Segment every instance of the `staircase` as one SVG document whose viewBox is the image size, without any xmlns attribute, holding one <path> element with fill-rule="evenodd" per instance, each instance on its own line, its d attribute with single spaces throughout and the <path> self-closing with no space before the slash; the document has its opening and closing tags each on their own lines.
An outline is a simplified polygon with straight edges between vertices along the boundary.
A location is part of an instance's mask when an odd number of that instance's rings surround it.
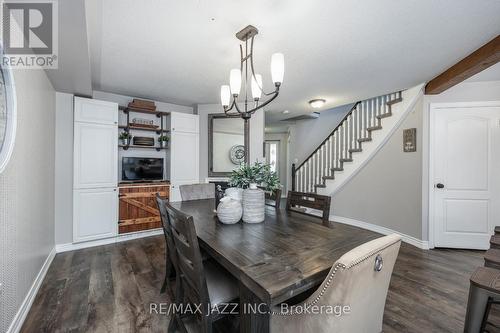
<svg viewBox="0 0 500 333">
<path fill-rule="evenodd" d="M 327 182 L 335 180 L 335 173 L 343 171 L 345 163 L 352 163 L 357 154 L 363 152 L 363 144 L 372 141 L 372 133 L 382 129 L 383 119 L 393 116 L 392 107 L 394 104 L 402 102 L 403 98 L 402 91 L 357 102 L 338 125 L 331 133 L 314 151 L 308 158 L 297 167 L 292 166 L 292 190 L 301 192 L 318 193 L 318 189 L 323 189 L 327 187 Z"/>
</svg>

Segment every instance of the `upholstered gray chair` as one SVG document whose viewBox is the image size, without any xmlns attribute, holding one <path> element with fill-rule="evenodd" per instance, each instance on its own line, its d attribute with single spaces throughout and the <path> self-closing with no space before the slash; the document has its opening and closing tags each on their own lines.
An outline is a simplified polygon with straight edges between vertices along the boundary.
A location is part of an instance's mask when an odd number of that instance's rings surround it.
<svg viewBox="0 0 500 333">
<path fill-rule="evenodd" d="M 182 200 L 183 201 L 196 200 L 207 199 L 211 199 L 215 198 L 215 184 L 211 183 L 200 183 L 202 184 L 180 185 L 179 188 Z"/>
<path fill-rule="evenodd" d="M 285 332 L 309 332 L 362 333 L 381 332 L 383 316 L 387 293 L 393 269 L 399 250 L 401 241 L 399 236 L 394 234 L 382 237 L 361 245 L 345 254 L 335 263 L 321 286 L 307 299 L 302 303 L 295 305 L 300 307 L 295 309 L 289 306 L 287 312 L 285 307 L 275 307 L 271 318 L 271 329 L 272 333 Z"/>
</svg>

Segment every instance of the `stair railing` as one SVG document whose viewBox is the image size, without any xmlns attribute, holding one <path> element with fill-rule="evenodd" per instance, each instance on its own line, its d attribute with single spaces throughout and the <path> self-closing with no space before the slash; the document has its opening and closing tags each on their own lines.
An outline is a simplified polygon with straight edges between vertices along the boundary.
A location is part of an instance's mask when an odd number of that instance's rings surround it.
<svg viewBox="0 0 500 333">
<path fill-rule="evenodd" d="M 371 132 L 381 128 L 381 120 L 391 115 L 391 105 L 402 100 L 402 92 L 398 92 L 384 95 L 362 101 L 357 102 L 328 136 L 298 167 L 292 164 L 292 191 L 315 193 L 318 187 L 326 187 L 325 183 L 327 179 L 334 179 L 334 171 L 343 171 L 343 163 L 352 161 L 352 153 L 361 151 L 362 143 L 371 140 Z"/>
</svg>

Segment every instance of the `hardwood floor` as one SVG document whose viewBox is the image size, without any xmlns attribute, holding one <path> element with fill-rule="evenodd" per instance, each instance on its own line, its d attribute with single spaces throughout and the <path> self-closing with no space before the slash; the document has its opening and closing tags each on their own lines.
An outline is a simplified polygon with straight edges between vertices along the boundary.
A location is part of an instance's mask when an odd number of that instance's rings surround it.
<svg viewBox="0 0 500 333">
<path fill-rule="evenodd" d="M 156 236 L 126 242 L 58 254 L 54 260 L 26 319 L 22 332 L 166 332 L 169 319 L 166 315 L 149 314 L 149 303 L 169 302 L 168 297 L 159 293 L 164 273 L 164 236 Z M 462 332 L 463 328 L 470 275 L 477 266 L 483 265 L 483 251 L 451 250 L 446 249 L 425 251 L 403 243 L 392 278 L 386 304 L 384 320 L 384 332 Z M 356 232 L 358 228 L 337 224 L 336 227 Z M 497 315 L 500 311 L 494 308 L 494 325 L 500 327 Z M 490 332 L 500 332 L 496 327 L 490 326 Z"/>
</svg>

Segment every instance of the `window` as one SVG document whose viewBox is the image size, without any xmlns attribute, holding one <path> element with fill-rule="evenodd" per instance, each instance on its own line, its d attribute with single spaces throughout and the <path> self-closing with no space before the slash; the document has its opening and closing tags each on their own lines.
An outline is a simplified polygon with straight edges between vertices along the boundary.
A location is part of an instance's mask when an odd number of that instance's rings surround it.
<svg viewBox="0 0 500 333">
<path fill-rule="evenodd" d="M 265 144 L 265 149 L 266 163 L 270 165 L 271 171 L 276 172 L 279 178 L 279 141 L 266 141 Z"/>
</svg>

